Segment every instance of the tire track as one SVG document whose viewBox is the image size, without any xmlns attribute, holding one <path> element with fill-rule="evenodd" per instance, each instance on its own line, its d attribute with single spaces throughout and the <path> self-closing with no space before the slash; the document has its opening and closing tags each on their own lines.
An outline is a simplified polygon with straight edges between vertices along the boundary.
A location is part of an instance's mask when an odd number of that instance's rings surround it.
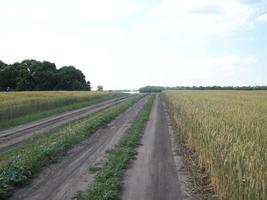
<svg viewBox="0 0 267 200">
<path fill-rule="evenodd" d="M 138 147 L 138 152 L 137 159 L 133 163 L 132 167 L 126 172 L 124 185 L 125 189 L 123 193 L 123 199 L 128 200 L 135 200 L 139 199 L 152 200 L 182 200 L 182 195 L 180 185 L 173 156 L 168 123 L 162 101 L 159 95 L 157 95 L 154 102 L 150 116 L 150 118 L 148 122 L 141 142 L 142 146 Z"/>
<path fill-rule="evenodd" d="M 31 184 L 18 190 L 10 199 L 17 200 L 45 200 L 72 199 L 78 191 L 85 191 L 93 182 L 95 174 L 89 174 L 89 167 L 93 167 L 101 165 L 105 162 L 105 157 L 106 151 L 112 149 L 119 141 L 131 123 L 131 122 L 150 97 L 146 96 L 110 123 L 106 128 L 100 129 L 88 139 L 68 152 L 66 156 L 58 163 L 51 165 L 35 178 Z"/>
<path fill-rule="evenodd" d="M 29 139 L 63 126 L 69 123 L 87 116 L 119 103 L 126 100 L 128 97 L 121 97 L 114 99 L 90 106 L 76 110 L 61 114 L 51 117 L 43 119 L 23 125 L 18 126 L 13 128 L 2 131 L 0 131 L 0 154 L 7 150 L 24 142 Z"/>
</svg>

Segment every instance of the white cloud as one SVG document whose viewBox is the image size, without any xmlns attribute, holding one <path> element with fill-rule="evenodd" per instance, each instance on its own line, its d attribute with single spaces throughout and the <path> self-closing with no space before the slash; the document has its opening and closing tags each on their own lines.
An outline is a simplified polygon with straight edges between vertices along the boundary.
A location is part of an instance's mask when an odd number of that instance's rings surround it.
<svg viewBox="0 0 267 200">
<path fill-rule="evenodd" d="M 177 45 L 186 46 L 195 45 L 195 41 L 187 39 L 182 39 L 184 40 L 177 40 L 176 43 Z"/>
<path fill-rule="evenodd" d="M 257 21 L 262 22 L 267 22 L 267 13 L 266 13 L 264 14 L 263 14 L 257 17 Z"/>
<path fill-rule="evenodd" d="M 251 74 L 253 70 L 253 65 L 258 62 L 256 57 L 251 55 L 243 56 L 230 55 L 228 56 L 208 57 L 204 58 L 196 58 L 191 60 L 181 59 L 180 58 L 179 63 L 176 63 L 176 68 L 174 65 L 171 71 L 165 76 L 169 77 L 165 80 L 171 80 L 168 85 L 199 85 L 223 85 L 241 85 L 250 85 L 253 81 L 254 78 Z M 187 67 L 181 67 L 185 65 Z"/>
<path fill-rule="evenodd" d="M 150 13 L 153 16 L 160 16 L 169 17 L 176 16 L 182 13 L 195 12 L 197 12 L 203 10 L 210 9 L 218 11 L 220 8 L 216 3 L 215 1 L 209 0 L 190 0 L 186 1 L 176 0 L 164 0 L 161 4 L 153 9 Z"/>
<path fill-rule="evenodd" d="M 143 9 L 143 5 L 135 3 L 129 0 L 96 0 L 98 1 L 90 0 L 43 0 L 38 3 L 29 1 L 22 0 L 23 3 L 16 2 L 18 1 L 3 4 L 0 8 L 0 20 L 1 26 L 5 25 L 9 27 L 14 26 L 20 25 L 29 26 L 34 26 L 37 24 L 48 25 L 57 23 L 62 26 L 67 25 L 72 25 L 76 23 L 80 24 L 92 21 L 107 20 L 111 20 L 117 17 L 130 15 L 139 11 Z"/>
<path fill-rule="evenodd" d="M 127 0 L 112 0 L 114 1 L 106 0 L 96 0 L 98 1 L 92 0 L 74 0 L 76 1 L 70 0 L 58 0 L 56 1 L 51 1 L 51 4 L 55 10 L 56 11 L 65 16 L 71 15 L 72 17 L 77 16 L 83 18 L 87 20 L 112 19 L 110 18 L 126 15 L 128 15 L 139 11 L 142 10 L 142 6 L 140 4 L 132 3 L 131 1 Z"/>
<path fill-rule="evenodd" d="M 190 64 L 187 72 L 191 74 L 195 74 L 198 76 L 204 75 L 204 74 L 209 76 L 216 75 L 220 75 L 225 76 L 225 75 L 239 72 L 246 67 L 256 63 L 257 62 L 257 58 L 255 56 L 251 55 L 246 56 L 242 57 L 234 55 L 228 55 L 230 56 L 220 57 L 213 57 L 203 58 L 194 62 Z"/>
<path fill-rule="evenodd" d="M 164 0 L 161 4 L 150 11 L 150 16 L 154 18 L 154 22 L 142 25 L 140 29 L 144 31 L 150 31 L 154 32 L 163 31 L 173 31 L 185 34 L 198 32 L 203 33 L 218 33 L 231 31 L 240 30 L 241 28 L 250 29 L 254 27 L 251 18 L 256 13 L 257 9 L 250 5 L 245 4 L 238 0 L 190 0 L 186 1 L 176 0 Z"/>
</svg>

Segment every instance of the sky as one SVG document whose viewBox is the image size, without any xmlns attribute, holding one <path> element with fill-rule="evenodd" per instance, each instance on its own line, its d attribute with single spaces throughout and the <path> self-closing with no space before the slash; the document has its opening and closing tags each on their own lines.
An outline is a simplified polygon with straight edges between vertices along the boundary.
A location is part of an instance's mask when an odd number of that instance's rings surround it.
<svg viewBox="0 0 267 200">
<path fill-rule="evenodd" d="M 8 64 L 27 59 L 45 60 L 55 63 L 59 67 L 72 65 L 81 70 L 95 89 L 97 85 L 102 85 L 106 89 L 135 89 L 147 85 L 180 86 L 218 86 L 267 85 L 267 0 L 136 0 L 17 0 L 0 0 L 0 60 Z"/>
</svg>

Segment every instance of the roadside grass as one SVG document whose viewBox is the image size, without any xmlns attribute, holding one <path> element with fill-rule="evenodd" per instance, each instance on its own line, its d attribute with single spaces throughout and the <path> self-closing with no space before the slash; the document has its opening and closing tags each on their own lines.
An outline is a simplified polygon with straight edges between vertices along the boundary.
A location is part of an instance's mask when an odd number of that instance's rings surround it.
<svg viewBox="0 0 267 200">
<path fill-rule="evenodd" d="M 109 153 L 107 157 L 107 161 L 103 168 L 99 170 L 97 174 L 94 182 L 87 192 L 79 192 L 76 197 L 80 200 L 88 200 L 86 199 L 95 200 L 116 200 L 121 199 L 121 192 L 123 188 L 123 182 L 122 184 L 123 176 L 125 171 L 128 167 L 131 160 L 135 158 L 136 152 L 136 147 L 137 147 L 149 117 L 153 102 L 155 96 L 152 96 L 135 118 L 132 122 L 131 127 L 128 129 L 118 145 L 115 146 Z"/>
<path fill-rule="evenodd" d="M 188 168 L 192 175 L 193 194 L 198 194 L 202 193 L 202 199 L 252 200 L 265 200 L 267 197 L 267 154 L 266 150 L 267 138 L 267 91 L 166 91 L 163 93 L 166 102 L 167 108 L 175 128 L 178 143 L 182 146 L 181 150 Z"/>
<path fill-rule="evenodd" d="M 101 127 L 103 127 L 116 117 L 143 97 L 140 95 L 138 96 L 134 96 L 125 101 L 82 119 L 71 123 L 61 128 L 43 135 L 34 139 L 23 146 L 19 146 L 7 152 L 3 153 L 0 157 L 0 199 L 5 198 L 12 194 L 14 187 L 21 186 L 27 184 L 35 174 L 50 163 L 55 161 L 74 145 L 82 141 L 88 137 Z"/>
<path fill-rule="evenodd" d="M 30 122 L 58 114 L 73 110 L 92 105 L 105 101 L 118 97 L 125 95 L 120 93 L 113 94 L 106 93 L 102 94 L 93 94 L 86 97 L 83 96 L 78 98 L 74 97 L 68 98 L 70 97 L 61 97 L 58 99 L 35 101 L 33 104 L 30 98 L 28 103 L 20 105 L 21 104 L 15 105 L 5 107 L 2 105 L 0 105 L 0 130 L 12 127 Z"/>
</svg>

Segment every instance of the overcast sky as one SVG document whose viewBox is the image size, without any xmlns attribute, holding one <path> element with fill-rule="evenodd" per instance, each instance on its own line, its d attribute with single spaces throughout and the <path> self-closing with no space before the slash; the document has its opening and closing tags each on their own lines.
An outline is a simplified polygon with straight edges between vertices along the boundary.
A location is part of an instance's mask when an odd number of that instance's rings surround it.
<svg viewBox="0 0 267 200">
<path fill-rule="evenodd" d="M 83 71 L 94 87 L 100 84 L 106 89 L 136 89 L 145 85 L 163 85 L 167 86 L 194 85 L 267 85 L 267 0 L 138 0 L 0 0 L 0 60 L 6 63 L 11 63 L 28 59 L 46 60 L 54 63 L 59 67 L 66 65 L 73 65 Z"/>
</svg>

